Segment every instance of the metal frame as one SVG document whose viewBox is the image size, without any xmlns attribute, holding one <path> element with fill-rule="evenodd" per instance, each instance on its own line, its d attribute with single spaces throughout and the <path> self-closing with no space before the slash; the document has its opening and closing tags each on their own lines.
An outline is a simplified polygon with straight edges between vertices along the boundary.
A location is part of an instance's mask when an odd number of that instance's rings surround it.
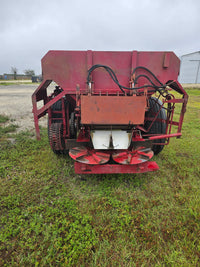
<svg viewBox="0 0 200 267">
<path fill-rule="evenodd" d="M 51 112 L 51 106 L 62 98 L 63 137 L 70 148 L 70 143 L 86 143 L 90 141 L 90 129 L 96 123 L 98 127 L 105 128 L 112 124 L 112 127 L 128 127 L 126 115 L 121 116 L 118 124 L 115 116 L 120 116 L 117 110 L 118 106 L 126 110 L 127 114 L 133 112 L 134 115 L 129 127 L 135 132 L 139 131 L 143 132 L 142 136 L 135 134 L 132 137 L 132 142 L 140 142 L 153 141 L 161 139 L 166 139 L 165 143 L 156 143 L 159 145 L 168 145 L 170 137 L 175 137 L 180 138 L 181 134 L 182 125 L 188 99 L 188 95 L 182 87 L 176 80 L 178 75 L 180 62 L 178 58 L 171 52 L 106 52 L 84 51 L 49 51 L 42 60 L 43 77 L 43 81 L 33 94 L 32 97 L 34 120 L 37 139 L 40 139 L 39 123 L 39 119 L 48 112 L 51 124 L 52 119 Z M 145 67 L 149 67 L 162 82 L 168 85 L 168 91 L 160 92 L 163 103 L 154 118 L 144 118 L 152 121 L 150 128 L 157 119 L 161 109 L 165 107 L 167 113 L 166 130 L 166 134 L 147 134 L 148 130 L 143 128 L 143 121 L 144 113 L 148 108 L 148 100 L 154 92 L 151 88 L 145 87 L 147 80 L 142 78 L 144 72 L 140 71 L 138 74 L 142 77 L 138 80 L 138 87 L 144 86 L 144 88 L 138 89 L 136 93 L 126 90 L 126 94 L 123 99 L 122 93 L 103 70 L 94 71 L 91 76 L 90 85 L 86 84 L 87 71 L 93 65 L 99 63 L 111 66 L 117 73 L 120 83 L 132 89 L 135 77 L 131 75 L 133 69 L 140 65 Z M 78 173 L 133 173 L 150 171 L 158 169 L 157 163 L 151 162 L 141 163 L 140 166 L 132 166 L 112 164 L 90 166 L 75 162 L 75 171 Z M 76 114 L 77 128 L 79 132 L 77 139 L 70 140 L 70 135 L 69 122 L 70 113 L 69 106 L 65 109 L 64 99 L 67 99 Z M 47 89 L 52 81 L 56 82 L 62 89 L 59 94 L 47 96 Z M 108 109 L 109 105 L 111 106 L 110 112 L 112 113 L 107 122 L 106 119 L 106 111 L 99 117 L 97 112 L 87 118 L 87 113 L 94 109 L 92 112 L 101 108 L 101 110 Z M 176 104 L 182 104 L 179 121 L 174 121 L 174 110 Z M 146 98 L 146 104 L 137 105 L 137 100 L 141 99 Z M 36 104 L 40 101 L 43 101 L 43 107 L 38 109 Z M 177 133 L 172 133 L 172 126 L 177 126 Z M 112 110 L 112 104 L 114 100 L 119 102 Z M 139 120 L 133 119 L 140 113 L 142 114 Z M 89 101 L 87 105 L 83 103 L 85 100 Z M 182 97 L 176 98 L 177 93 Z M 84 124 L 81 122 L 82 116 Z M 176 93 L 172 94 L 173 89 Z M 134 100 L 131 104 L 130 99 Z M 97 120 L 93 122 L 94 117 Z M 96 102 L 92 101 L 96 98 Z"/>
</svg>

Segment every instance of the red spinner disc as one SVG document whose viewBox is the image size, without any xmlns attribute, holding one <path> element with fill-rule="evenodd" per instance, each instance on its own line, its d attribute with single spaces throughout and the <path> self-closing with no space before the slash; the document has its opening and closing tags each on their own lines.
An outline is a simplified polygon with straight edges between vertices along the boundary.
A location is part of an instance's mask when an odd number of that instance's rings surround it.
<svg viewBox="0 0 200 267">
<path fill-rule="evenodd" d="M 130 165 L 143 163 L 143 162 L 147 161 L 152 158 L 154 154 L 151 148 L 142 147 L 138 147 L 137 149 L 131 150 L 119 151 L 112 154 L 112 156 L 113 160 L 120 164 L 126 164 Z"/>
<path fill-rule="evenodd" d="M 71 149 L 70 149 L 69 153 L 70 157 L 77 161 L 82 163 L 95 165 L 99 164 L 103 164 L 109 161 L 110 157 L 110 153 L 102 151 L 98 151 L 81 146 L 82 147 L 75 147 Z"/>
</svg>

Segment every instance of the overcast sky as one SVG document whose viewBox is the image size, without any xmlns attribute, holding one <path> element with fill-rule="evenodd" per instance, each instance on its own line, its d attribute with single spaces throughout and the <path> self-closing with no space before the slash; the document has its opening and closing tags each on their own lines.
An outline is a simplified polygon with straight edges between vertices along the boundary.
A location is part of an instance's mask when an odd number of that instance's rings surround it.
<svg viewBox="0 0 200 267">
<path fill-rule="evenodd" d="M 41 73 L 41 58 L 45 55 L 48 50 L 115 50 L 129 51 L 133 50 L 144 51 L 174 51 L 178 56 L 200 50 L 200 0 L 81 0 L 0 0 L 0 74 L 11 72 L 11 67 L 16 67 L 21 74 L 26 69 L 33 69 L 37 74 Z"/>
</svg>

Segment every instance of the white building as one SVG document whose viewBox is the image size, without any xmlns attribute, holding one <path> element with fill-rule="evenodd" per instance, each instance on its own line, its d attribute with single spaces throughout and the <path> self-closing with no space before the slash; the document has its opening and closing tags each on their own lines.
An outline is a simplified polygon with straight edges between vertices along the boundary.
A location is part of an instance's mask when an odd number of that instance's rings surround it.
<svg viewBox="0 0 200 267">
<path fill-rule="evenodd" d="M 178 79 L 180 83 L 200 83 L 200 51 L 196 51 L 198 52 L 191 53 L 181 56 L 181 61 L 179 78 Z"/>
</svg>

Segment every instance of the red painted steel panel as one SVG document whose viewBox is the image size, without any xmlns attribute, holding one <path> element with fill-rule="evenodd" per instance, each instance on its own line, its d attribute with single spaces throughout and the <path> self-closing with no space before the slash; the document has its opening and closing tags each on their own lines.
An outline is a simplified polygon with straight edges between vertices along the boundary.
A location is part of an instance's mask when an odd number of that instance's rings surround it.
<svg viewBox="0 0 200 267">
<path fill-rule="evenodd" d="M 42 62 L 43 80 L 52 80 L 56 82 L 60 86 L 63 88 L 72 89 L 76 90 L 76 85 L 79 84 L 82 89 L 86 89 L 86 80 L 88 67 L 87 66 L 87 55 L 86 51 L 50 51 L 42 58 Z"/>
<path fill-rule="evenodd" d="M 115 164 L 95 165 L 89 165 L 82 163 L 76 162 L 74 163 L 75 173 L 80 174 L 94 174 L 113 173 L 141 173 L 158 170 L 159 168 L 156 162 L 155 162 L 148 161 L 143 163 L 135 165 L 125 165 Z"/>
<path fill-rule="evenodd" d="M 170 53 L 168 53 L 166 52 L 164 56 L 163 65 L 164 68 L 168 68 L 170 65 L 170 57 L 171 57 Z"/>
<path fill-rule="evenodd" d="M 149 68 L 158 78 L 161 82 L 165 83 L 169 80 L 176 80 L 179 72 L 180 59 L 172 52 L 144 52 L 130 51 L 126 52 L 114 51 L 116 52 L 108 51 L 49 51 L 42 59 L 43 80 L 53 80 L 65 90 L 68 91 L 76 91 L 76 85 L 79 84 L 82 91 L 86 89 L 86 84 L 87 72 L 91 65 L 98 64 L 107 65 L 113 69 L 117 76 L 120 83 L 125 86 L 129 87 L 129 83 L 133 66 L 141 66 Z M 121 92 L 105 70 L 100 68 L 92 72 L 93 87 L 95 92 L 102 91 Z M 146 84 L 147 80 L 140 77 L 138 85 L 140 86 Z M 145 70 L 138 70 L 137 73 L 146 74 Z"/>
<path fill-rule="evenodd" d="M 130 84 L 129 84 L 131 76 L 132 58 L 132 52 L 102 51 L 95 51 L 97 52 L 93 52 L 93 65 L 98 64 L 100 64 L 108 66 L 114 71 L 119 81 L 119 83 L 127 87 L 130 87 Z M 112 81 L 109 75 L 104 69 L 101 68 L 92 72 L 92 79 L 94 82 L 94 92 L 96 88 L 97 89 L 104 89 L 102 90 L 110 89 L 114 89 L 118 91 L 119 87 Z M 136 62 L 137 57 L 136 59 L 137 54 L 133 54 L 134 56 L 133 62 L 134 61 Z"/>
<path fill-rule="evenodd" d="M 145 110 L 146 104 L 146 96 L 97 96 L 81 95 L 81 123 L 84 124 L 114 125 L 135 125 L 144 123 Z"/>
<path fill-rule="evenodd" d="M 137 66 L 143 66 L 151 70 L 162 83 L 166 83 L 169 80 L 177 80 L 178 74 L 179 74 L 180 60 L 173 52 L 138 52 L 138 59 Z M 139 81 L 138 85 L 141 86 L 148 82 L 146 80 L 142 78 Z M 141 70 L 137 71 L 137 74 L 141 74 L 146 73 Z M 167 60 L 168 62 L 165 61 Z M 166 66 L 167 63 L 167 68 Z"/>
</svg>

